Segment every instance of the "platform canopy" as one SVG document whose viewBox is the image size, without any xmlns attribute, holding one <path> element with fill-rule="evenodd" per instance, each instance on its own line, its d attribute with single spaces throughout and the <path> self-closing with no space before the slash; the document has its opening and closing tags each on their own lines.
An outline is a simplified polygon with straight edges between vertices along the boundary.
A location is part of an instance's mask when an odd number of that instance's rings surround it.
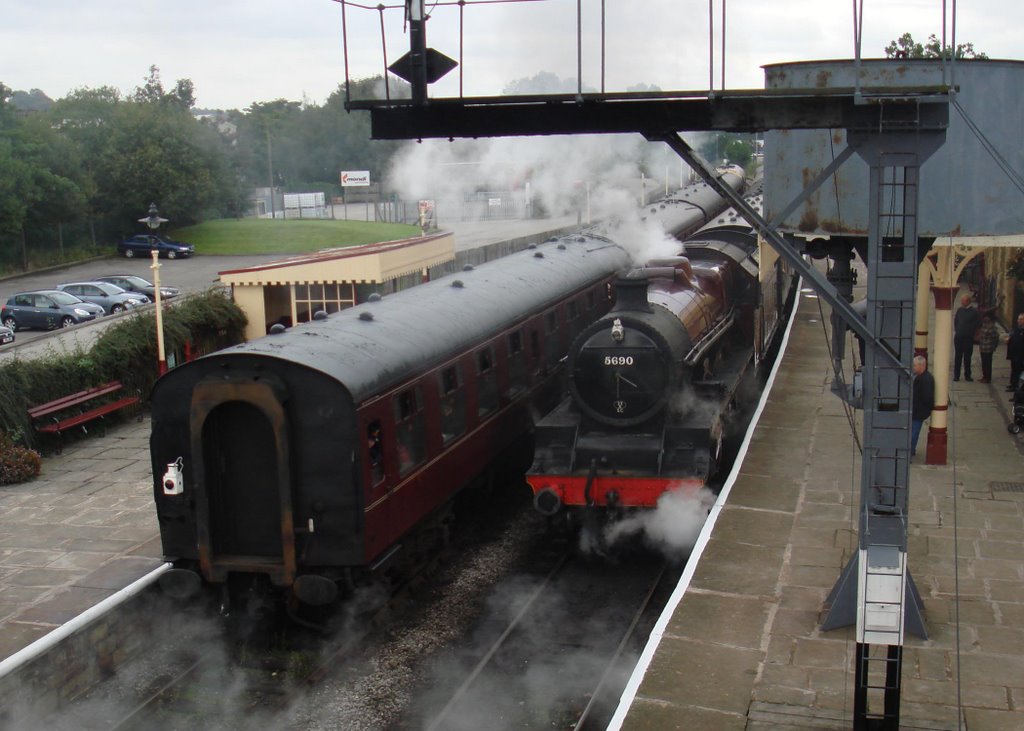
<svg viewBox="0 0 1024 731">
<path fill-rule="evenodd" d="M 380 283 L 405 276 L 453 260 L 455 250 L 454 237 L 450 232 L 436 235 L 342 248 L 335 248 L 246 268 L 218 272 L 221 281 L 228 286 L 246 285 L 317 284 L 345 282 L 350 283 Z"/>
</svg>

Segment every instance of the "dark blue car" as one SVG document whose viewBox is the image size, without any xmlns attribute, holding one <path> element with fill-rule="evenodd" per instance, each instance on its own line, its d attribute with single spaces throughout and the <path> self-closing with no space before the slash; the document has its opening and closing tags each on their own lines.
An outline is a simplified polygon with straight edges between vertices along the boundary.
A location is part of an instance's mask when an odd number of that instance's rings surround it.
<svg viewBox="0 0 1024 731">
<path fill-rule="evenodd" d="M 29 328 L 44 329 L 64 328 L 78 323 L 92 320 L 104 314 L 104 309 L 98 305 L 84 301 L 73 295 L 57 290 L 39 290 L 14 294 L 0 309 L 0 323 L 13 330 Z"/>
<path fill-rule="evenodd" d="M 137 256 L 150 257 L 153 250 L 159 251 L 159 256 L 174 259 L 181 257 L 190 257 L 194 252 L 194 245 L 151 234 L 140 234 L 125 239 L 118 244 L 117 249 L 118 253 L 130 258 Z"/>
</svg>

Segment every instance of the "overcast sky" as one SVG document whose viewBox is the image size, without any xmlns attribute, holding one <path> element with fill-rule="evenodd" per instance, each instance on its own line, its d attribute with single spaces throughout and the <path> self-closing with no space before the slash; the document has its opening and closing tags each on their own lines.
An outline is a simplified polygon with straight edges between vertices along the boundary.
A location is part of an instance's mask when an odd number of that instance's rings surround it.
<svg viewBox="0 0 1024 731">
<path fill-rule="evenodd" d="M 341 5 L 326 0 L 3 0 L 0 16 L 0 81 L 15 89 L 40 88 L 55 100 L 75 88 L 109 85 L 128 92 L 143 81 L 151 64 L 159 66 L 166 88 L 181 77 L 193 80 L 199 107 L 244 108 L 253 102 L 282 98 L 322 103 L 344 78 Z M 606 0 L 607 91 L 623 90 L 637 83 L 654 84 L 663 89 L 704 89 L 709 85 L 708 6 L 707 0 Z M 464 94 L 499 94 L 508 82 L 544 71 L 576 78 L 576 0 L 473 5 L 469 0 L 464 13 Z M 726 0 L 726 87 L 759 89 L 763 84 L 762 64 L 853 56 L 853 0 Z M 992 58 L 1021 58 L 1022 0 L 959 0 L 956 35 L 958 42 L 970 41 Z M 886 44 L 908 30 L 920 42 L 933 33 L 942 37 L 942 0 L 864 0 L 864 57 L 881 57 Z M 347 10 L 350 73 L 355 79 L 381 72 L 382 62 L 379 12 L 350 6 Z M 599 88 L 599 1 L 583 0 L 583 84 Z M 458 60 L 459 16 L 457 7 L 436 6 L 427 25 L 428 45 Z M 399 9 L 384 11 L 389 63 L 409 49 Z M 720 87 L 720 0 L 715 0 L 715 86 Z M 430 90 L 435 97 L 458 94 L 458 70 Z"/>
</svg>

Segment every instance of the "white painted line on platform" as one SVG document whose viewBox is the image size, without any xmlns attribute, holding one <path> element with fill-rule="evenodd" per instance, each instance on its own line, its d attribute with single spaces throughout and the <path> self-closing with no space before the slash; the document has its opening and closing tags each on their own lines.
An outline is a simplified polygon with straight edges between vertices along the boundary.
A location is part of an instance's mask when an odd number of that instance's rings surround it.
<svg viewBox="0 0 1024 731">
<path fill-rule="evenodd" d="M 622 694 L 616 711 L 608 726 L 608 731 L 619 731 L 631 706 L 641 683 L 660 643 L 667 625 L 686 591 L 728 496 L 741 468 L 754 432 L 766 404 L 785 354 L 793 325 L 796 321 L 799 300 L 794 305 L 776 360 L 738 452 L 733 466 L 704 524 L 678 583 L 653 629 L 646 645 Z"/>
</svg>

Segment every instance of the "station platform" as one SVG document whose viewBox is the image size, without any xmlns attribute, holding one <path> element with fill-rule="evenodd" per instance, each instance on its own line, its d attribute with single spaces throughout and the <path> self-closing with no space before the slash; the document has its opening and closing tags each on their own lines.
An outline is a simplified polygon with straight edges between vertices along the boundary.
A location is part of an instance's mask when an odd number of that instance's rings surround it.
<svg viewBox="0 0 1024 731">
<path fill-rule="evenodd" d="M 688 585 L 662 631 L 651 640 L 610 728 L 642 730 L 852 729 L 856 644 L 854 627 L 823 632 L 824 602 L 857 545 L 857 512 L 860 496 L 860 457 L 843 403 L 830 393 L 831 369 L 823 319 L 815 298 L 803 296 L 797 311 L 790 341 L 738 475 L 706 539 Z M 909 568 L 923 599 L 927 641 L 907 636 L 903 658 L 900 727 L 910 729 L 959 729 L 997 731 L 1024 728 L 1024 444 L 1006 429 L 1010 416 L 1008 364 L 1003 346 L 995 353 L 993 383 L 952 382 L 947 465 L 924 465 L 925 431 L 921 436 L 910 476 Z M 862 433 L 862 414 L 856 411 L 856 434 Z M 981 378 L 977 353 L 973 377 Z"/>
<path fill-rule="evenodd" d="M 152 498 L 152 471 L 149 454 L 150 421 L 147 415 L 142 422 L 133 420 L 109 429 L 106 435 L 69 443 L 62 454 L 44 457 L 41 475 L 30 482 L 0 487 L 0 660 L 5 659 L 162 564 L 157 521 Z"/>
</svg>

